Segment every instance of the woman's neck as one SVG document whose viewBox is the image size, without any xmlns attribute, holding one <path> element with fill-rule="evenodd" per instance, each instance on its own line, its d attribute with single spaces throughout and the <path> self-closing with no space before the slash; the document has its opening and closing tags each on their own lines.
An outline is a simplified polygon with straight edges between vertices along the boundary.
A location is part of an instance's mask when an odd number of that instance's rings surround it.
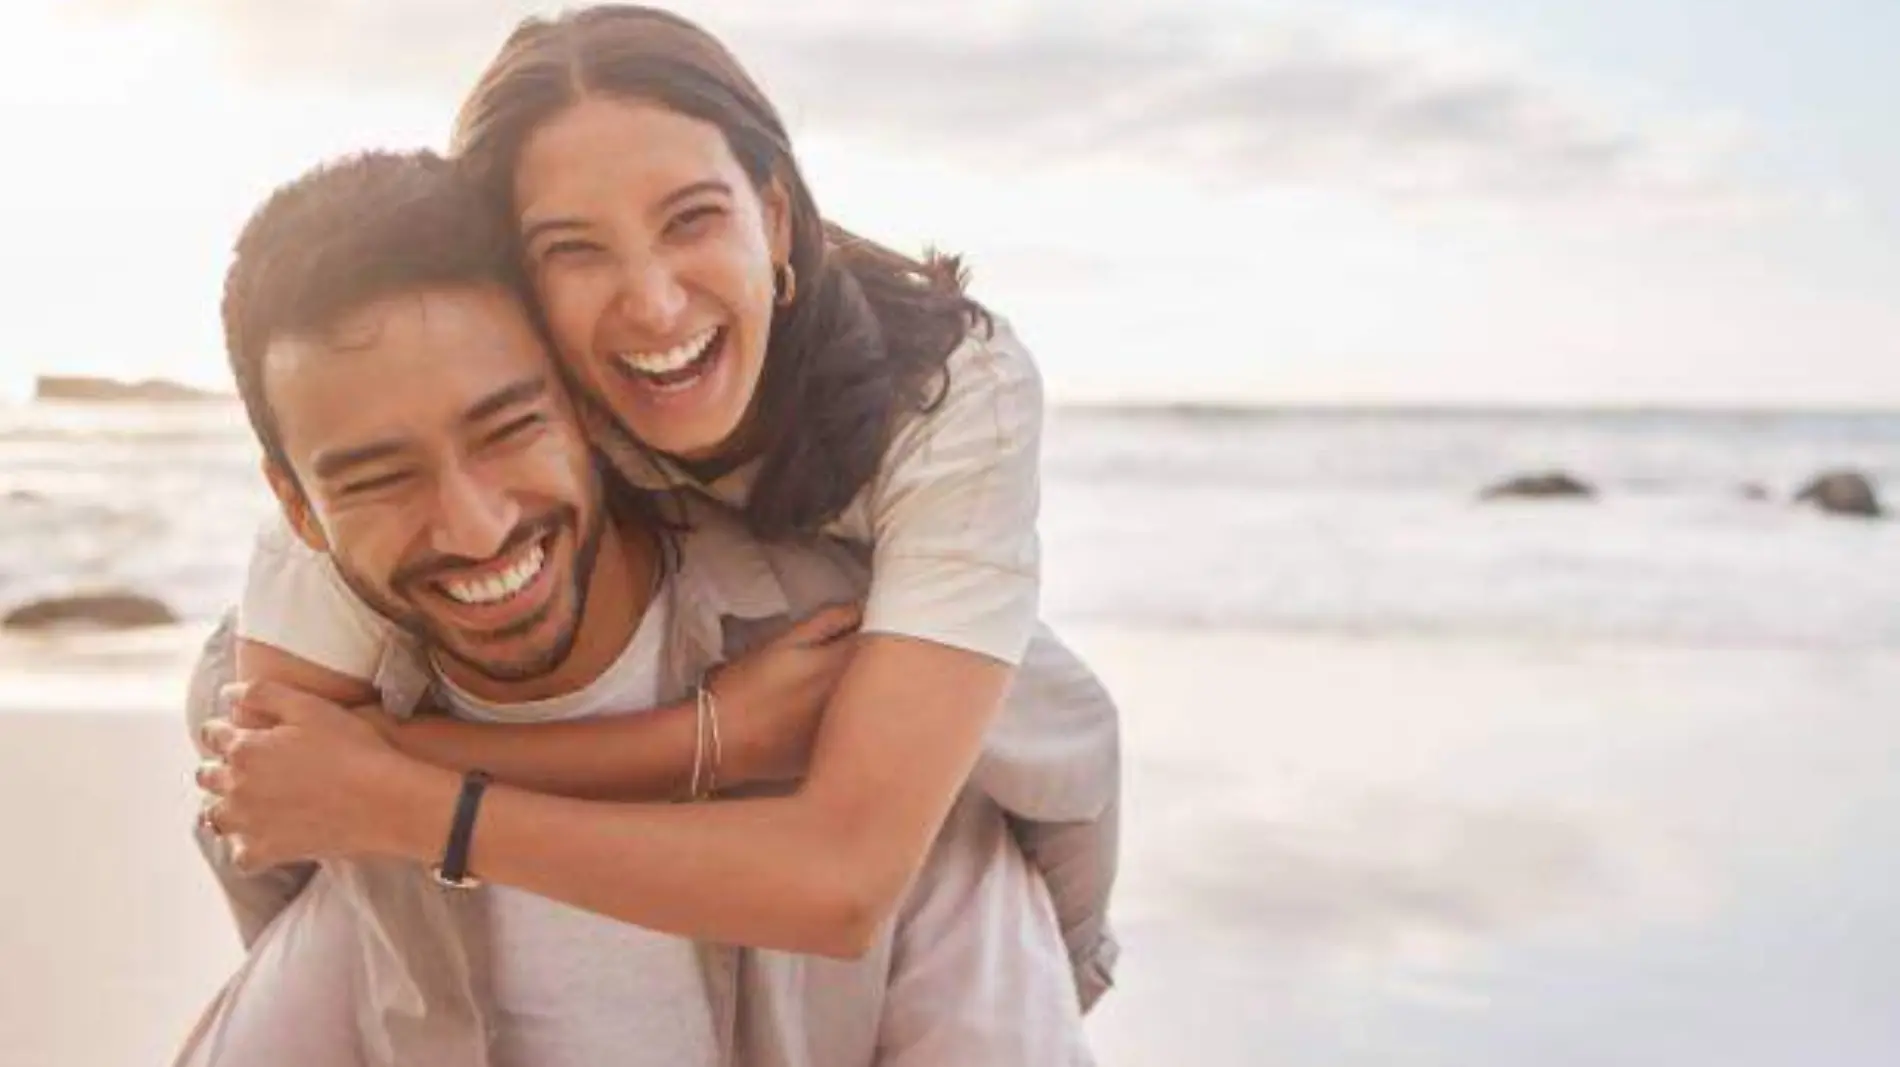
<svg viewBox="0 0 1900 1067">
<path fill-rule="evenodd" d="M 709 485 L 761 455 L 765 449 L 760 439 L 758 406 L 760 398 L 755 395 L 739 425 L 727 438 L 707 454 L 693 457 L 662 453 L 670 461 L 702 485 Z"/>
<path fill-rule="evenodd" d="M 710 484 L 744 464 L 751 457 L 739 454 L 722 454 L 709 458 L 694 460 L 681 457 L 668 458 L 696 481 L 702 484 Z"/>
</svg>

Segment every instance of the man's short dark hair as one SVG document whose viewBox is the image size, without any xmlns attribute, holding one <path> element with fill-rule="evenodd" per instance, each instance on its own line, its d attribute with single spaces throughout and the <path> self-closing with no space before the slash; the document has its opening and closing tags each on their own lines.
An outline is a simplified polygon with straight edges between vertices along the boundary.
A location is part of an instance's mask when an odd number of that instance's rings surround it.
<svg viewBox="0 0 1900 1067">
<path fill-rule="evenodd" d="M 320 166 L 276 190 L 252 215 L 237 241 L 225 282 L 221 311 L 227 355 L 248 416 L 267 457 L 288 472 L 289 467 L 263 387 L 263 359 L 271 343 L 286 338 L 322 338 L 346 316 L 376 301 L 411 292 L 462 285 L 499 285 L 521 293 L 523 286 L 514 240 L 507 223 L 454 162 L 428 151 L 377 152 L 349 156 Z"/>
</svg>

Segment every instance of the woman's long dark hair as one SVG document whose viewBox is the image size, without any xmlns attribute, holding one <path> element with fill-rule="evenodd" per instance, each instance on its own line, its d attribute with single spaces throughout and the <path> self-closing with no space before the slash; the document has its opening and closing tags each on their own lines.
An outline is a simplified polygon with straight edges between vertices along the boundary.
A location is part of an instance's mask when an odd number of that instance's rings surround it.
<svg viewBox="0 0 1900 1067">
<path fill-rule="evenodd" d="M 735 157 L 759 191 L 775 179 L 789 196 L 796 297 L 775 310 L 758 391 L 742 439 L 761 464 L 743 511 L 748 526 L 757 537 L 780 538 L 813 532 L 838 514 L 875 475 L 896 420 L 908 411 L 929 411 L 947 388 L 946 358 L 973 328 L 989 329 L 988 314 L 964 293 L 965 276 L 958 258 L 931 253 L 919 261 L 853 235 L 823 220 L 807 188 L 777 111 L 730 53 L 707 32 L 675 14 L 637 5 L 606 4 L 520 24 L 490 64 L 458 115 L 453 148 L 513 217 L 513 176 L 524 144 L 538 126 L 588 95 L 648 100 L 721 128 Z"/>
</svg>

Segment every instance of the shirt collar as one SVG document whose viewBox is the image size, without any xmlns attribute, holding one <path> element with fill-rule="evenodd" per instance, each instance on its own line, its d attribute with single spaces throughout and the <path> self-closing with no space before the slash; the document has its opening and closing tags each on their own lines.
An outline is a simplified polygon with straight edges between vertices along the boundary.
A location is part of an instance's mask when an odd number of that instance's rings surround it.
<svg viewBox="0 0 1900 1067">
<path fill-rule="evenodd" d="M 636 487 L 653 491 L 692 490 L 729 507 L 737 508 L 743 505 L 757 476 L 759 460 L 749 460 L 710 480 L 701 480 L 682 465 L 666 455 L 639 447 L 630 441 L 621 427 L 593 405 L 586 405 L 580 414 L 586 434 L 622 478 Z"/>
</svg>

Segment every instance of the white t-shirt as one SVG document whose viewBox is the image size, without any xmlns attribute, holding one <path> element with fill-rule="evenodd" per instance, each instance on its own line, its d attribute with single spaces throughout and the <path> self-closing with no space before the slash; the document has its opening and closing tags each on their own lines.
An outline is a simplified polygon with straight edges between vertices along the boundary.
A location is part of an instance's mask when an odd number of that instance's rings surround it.
<svg viewBox="0 0 1900 1067">
<path fill-rule="evenodd" d="M 590 913 L 510 886 L 490 886 L 486 905 L 490 919 L 498 1063 L 506 1067 L 593 1067 L 604 1064 L 682 1067 L 713 1063 L 717 1057 L 714 1023 L 693 946 L 689 941 Z M 563 721 L 605 712 L 652 708 L 658 703 L 657 679 L 666 624 L 664 598 L 656 598 L 625 651 L 606 672 L 580 692 L 525 704 L 500 705 L 483 701 L 443 681 L 442 694 L 455 715 L 476 721 L 518 723 Z"/>
</svg>

